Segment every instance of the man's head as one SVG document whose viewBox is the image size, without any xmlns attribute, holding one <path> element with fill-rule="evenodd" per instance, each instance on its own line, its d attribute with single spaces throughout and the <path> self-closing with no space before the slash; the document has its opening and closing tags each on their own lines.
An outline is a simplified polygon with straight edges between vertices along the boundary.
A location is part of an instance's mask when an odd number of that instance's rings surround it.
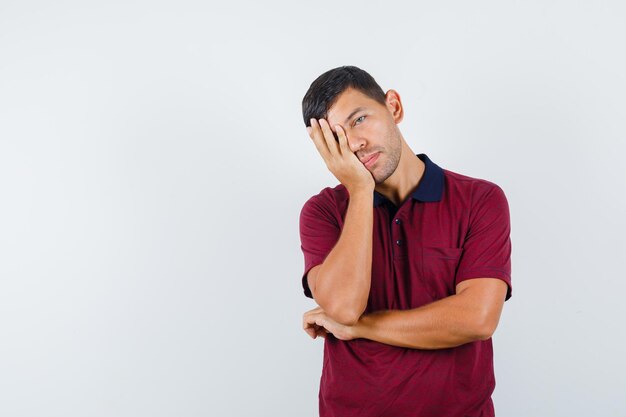
<svg viewBox="0 0 626 417">
<path fill-rule="evenodd" d="M 370 74 L 354 66 L 343 66 L 325 72 L 312 83 L 302 101 L 303 118 L 306 126 L 310 126 L 310 118 L 325 118 L 335 134 L 335 125 L 340 125 L 345 132 L 350 148 L 361 161 L 365 162 L 371 156 L 380 152 L 375 162 L 367 166 L 377 183 L 383 183 L 396 169 L 400 160 L 403 138 L 396 124 L 402 120 L 403 110 L 398 93 L 392 89 L 385 93 Z"/>
<path fill-rule="evenodd" d="M 342 92 L 349 88 L 353 88 L 359 91 L 373 100 L 384 106 L 385 104 L 385 94 L 381 88 L 371 75 L 365 71 L 355 66 L 342 66 L 325 72 L 312 82 L 302 101 L 302 109 L 304 121 L 306 126 L 310 126 L 310 119 L 327 118 L 327 113 Z"/>
</svg>

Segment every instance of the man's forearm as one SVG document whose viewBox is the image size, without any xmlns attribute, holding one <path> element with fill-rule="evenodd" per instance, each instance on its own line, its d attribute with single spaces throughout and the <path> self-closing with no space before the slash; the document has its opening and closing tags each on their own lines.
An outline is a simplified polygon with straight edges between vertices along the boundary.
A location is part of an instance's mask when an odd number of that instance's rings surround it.
<svg viewBox="0 0 626 417">
<path fill-rule="evenodd" d="M 464 294 L 456 294 L 415 309 L 407 310 L 385 310 L 363 315 L 354 327 L 354 334 L 356 338 L 364 338 L 395 346 L 419 349 L 439 349 L 453 347 L 477 340 L 484 340 L 490 337 L 495 328 L 488 320 L 483 310 L 476 306 L 476 302 Z"/>
<path fill-rule="evenodd" d="M 344 223 L 340 237 L 320 268 L 317 276 L 315 289 L 317 298 L 323 300 L 327 314 L 334 319 L 345 324 L 354 324 L 366 308 L 371 285 L 372 247 L 373 231 L 373 193 L 370 189 L 351 193 Z"/>
</svg>

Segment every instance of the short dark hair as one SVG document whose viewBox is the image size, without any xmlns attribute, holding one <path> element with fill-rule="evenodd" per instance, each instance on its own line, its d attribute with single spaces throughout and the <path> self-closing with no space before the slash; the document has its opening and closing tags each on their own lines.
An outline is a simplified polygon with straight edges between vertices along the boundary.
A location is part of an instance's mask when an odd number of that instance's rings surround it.
<svg viewBox="0 0 626 417">
<path fill-rule="evenodd" d="M 383 105 L 386 105 L 385 94 L 380 86 L 370 74 L 363 70 L 355 66 L 342 66 L 327 71 L 312 82 L 302 101 L 302 109 L 305 126 L 310 126 L 310 118 L 318 119 L 327 117 L 327 113 L 342 92 L 349 88 L 354 88 Z"/>
</svg>

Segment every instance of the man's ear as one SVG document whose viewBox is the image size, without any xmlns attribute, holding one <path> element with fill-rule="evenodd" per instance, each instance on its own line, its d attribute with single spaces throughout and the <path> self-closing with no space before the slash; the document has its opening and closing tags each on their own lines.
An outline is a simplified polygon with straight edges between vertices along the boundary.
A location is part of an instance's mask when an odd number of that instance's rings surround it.
<svg viewBox="0 0 626 417">
<path fill-rule="evenodd" d="M 403 107 L 401 101 L 400 94 L 395 90 L 391 89 L 386 92 L 385 97 L 386 101 L 386 105 L 392 116 L 396 124 L 400 123 L 403 118 Z"/>
</svg>

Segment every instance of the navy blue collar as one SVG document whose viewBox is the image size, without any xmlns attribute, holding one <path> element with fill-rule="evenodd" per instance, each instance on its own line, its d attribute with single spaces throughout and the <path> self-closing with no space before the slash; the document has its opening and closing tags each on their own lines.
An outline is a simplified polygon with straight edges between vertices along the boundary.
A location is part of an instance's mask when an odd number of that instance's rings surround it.
<svg viewBox="0 0 626 417">
<path fill-rule="evenodd" d="M 440 201 L 444 187 L 444 174 L 443 169 L 430 160 L 426 154 L 416 154 L 416 156 L 425 163 L 425 170 L 421 179 L 420 180 L 418 185 L 411 195 L 413 199 L 424 202 L 431 202 Z M 385 196 L 374 190 L 374 206 L 377 206 L 387 200 Z"/>
</svg>

